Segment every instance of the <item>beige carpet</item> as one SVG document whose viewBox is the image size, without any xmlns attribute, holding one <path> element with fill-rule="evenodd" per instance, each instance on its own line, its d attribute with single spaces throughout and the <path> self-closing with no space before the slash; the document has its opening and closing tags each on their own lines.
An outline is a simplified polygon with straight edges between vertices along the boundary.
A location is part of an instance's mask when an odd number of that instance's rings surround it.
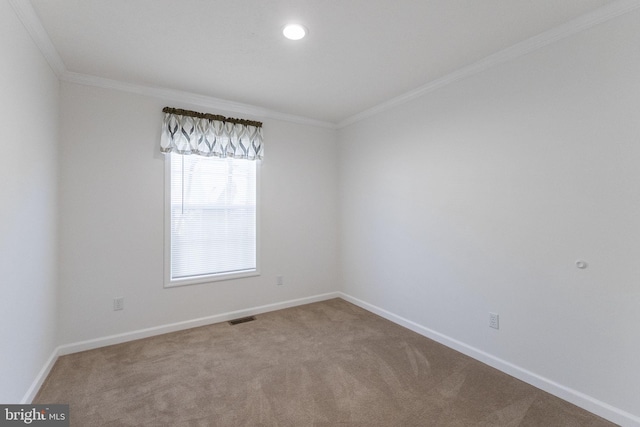
<svg viewBox="0 0 640 427">
<path fill-rule="evenodd" d="M 33 403 L 70 403 L 71 426 L 556 426 L 609 426 L 613 424 L 483 364 L 339 299 L 257 315 L 255 321 L 232 326 L 222 323 L 60 357 Z"/>
</svg>

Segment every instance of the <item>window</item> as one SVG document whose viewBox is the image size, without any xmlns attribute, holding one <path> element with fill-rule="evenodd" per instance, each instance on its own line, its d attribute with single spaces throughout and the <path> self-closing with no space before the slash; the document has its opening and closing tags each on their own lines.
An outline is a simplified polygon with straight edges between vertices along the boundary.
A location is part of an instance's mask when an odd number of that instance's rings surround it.
<svg viewBox="0 0 640 427">
<path fill-rule="evenodd" d="M 177 154 L 173 152 L 166 155 L 167 167 L 167 189 L 166 236 L 168 240 L 165 244 L 167 274 L 166 287 L 178 286 L 254 275 L 258 275 L 257 191 L 257 162 L 240 159 Z"/>
<path fill-rule="evenodd" d="M 166 163 L 165 182 L 165 287 L 169 287 L 250 276 L 259 274 L 258 215 L 257 203 L 258 187 L 258 163 L 263 157 L 262 123 L 252 120 L 229 118 L 218 115 L 165 107 L 160 142 L 160 151 L 165 154 Z"/>
</svg>

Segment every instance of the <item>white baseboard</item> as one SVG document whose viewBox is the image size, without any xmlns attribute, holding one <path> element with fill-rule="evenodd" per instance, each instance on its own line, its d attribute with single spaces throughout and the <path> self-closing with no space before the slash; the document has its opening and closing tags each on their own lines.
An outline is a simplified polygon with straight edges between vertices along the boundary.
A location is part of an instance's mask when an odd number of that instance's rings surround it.
<svg viewBox="0 0 640 427">
<path fill-rule="evenodd" d="M 241 317 L 249 316 L 335 298 L 341 298 L 377 315 L 462 353 L 591 412 L 622 426 L 629 427 L 640 427 L 640 417 L 632 414 L 546 378 L 433 330 L 371 304 L 341 292 L 332 292 L 319 295 L 276 303 L 154 327 L 59 346 L 53 352 L 23 398 L 21 403 L 26 404 L 32 402 L 59 356 L 65 355 L 163 334 L 226 321 Z"/>
<path fill-rule="evenodd" d="M 565 386 L 471 346 L 433 330 L 371 304 L 339 291 L 339 296 L 343 299 L 384 318 L 473 358 L 536 387 L 619 425 L 627 427 L 640 427 L 640 417 L 622 410 L 578 391 Z"/>
<path fill-rule="evenodd" d="M 237 318 L 255 315 L 268 312 L 340 297 L 340 293 L 334 292 L 249 308 L 165 325 L 108 336 L 59 346 L 54 350 L 20 403 L 27 404 L 32 402 L 51 370 L 59 356 L 70 354 L 154 336 L 163 334 L 226 321 Z"/>
<path fill-rule="evenodd" d="M 234 319 L 282 309 L 340 297 L 339 292 L 333 292 L 324 294 L 260 306 L 195 319 L 148 328 L 104 337 L 59 346 L 60 351 L 59 355 L 64 355 L 121 343 L 168 333 L 223 322 Z"/>
<path fill-rule="evenodd" d="M 59 347 L 56 347 L 53 351 L 38 374 L 30 387 L 20 402 L 20 404 L 30 404 L 36 396 L 42 385 L 50 372 L 56 361 L 58 357 L 59 351 Z"/>
</svg>

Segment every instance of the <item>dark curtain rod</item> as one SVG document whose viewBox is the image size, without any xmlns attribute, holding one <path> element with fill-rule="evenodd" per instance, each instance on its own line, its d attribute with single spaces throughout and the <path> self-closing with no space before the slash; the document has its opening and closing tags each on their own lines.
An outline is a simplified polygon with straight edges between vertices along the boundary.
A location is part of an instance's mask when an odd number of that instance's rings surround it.
<svg viewBox="0 0 640 427">
<path fill-rule="evenodd" d="M 258 127 L 262 127 L 262 122 L 242 119 L 234 118 L 228 118 L 220 115 L 216 115 L 207 113 L 202 113 L 188 110 L 166 107 L 161 110 L 165 113 L 180 115 L 219 121 Z"/>
</svg>

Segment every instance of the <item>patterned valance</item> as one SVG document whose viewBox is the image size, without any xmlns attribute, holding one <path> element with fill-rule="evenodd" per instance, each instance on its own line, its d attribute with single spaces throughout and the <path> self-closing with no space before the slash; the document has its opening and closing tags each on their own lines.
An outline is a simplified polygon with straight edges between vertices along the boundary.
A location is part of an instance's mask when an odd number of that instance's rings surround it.
<svg viewBox="0 0 640 427">
<path fill-rule="evenodd" d="M 166 153 L 173 152 L 185 155 L 194 154 L 204 156 L 230 157 L 238 159 L 254 160 L 263 158 L 263 146 L 262 123 L 248 120 L 228 118 L 222 116 L 166 107 L 162 110 L 165 114 L 162 127 L 161 144 L 161 151 Z"/>
</svg>

